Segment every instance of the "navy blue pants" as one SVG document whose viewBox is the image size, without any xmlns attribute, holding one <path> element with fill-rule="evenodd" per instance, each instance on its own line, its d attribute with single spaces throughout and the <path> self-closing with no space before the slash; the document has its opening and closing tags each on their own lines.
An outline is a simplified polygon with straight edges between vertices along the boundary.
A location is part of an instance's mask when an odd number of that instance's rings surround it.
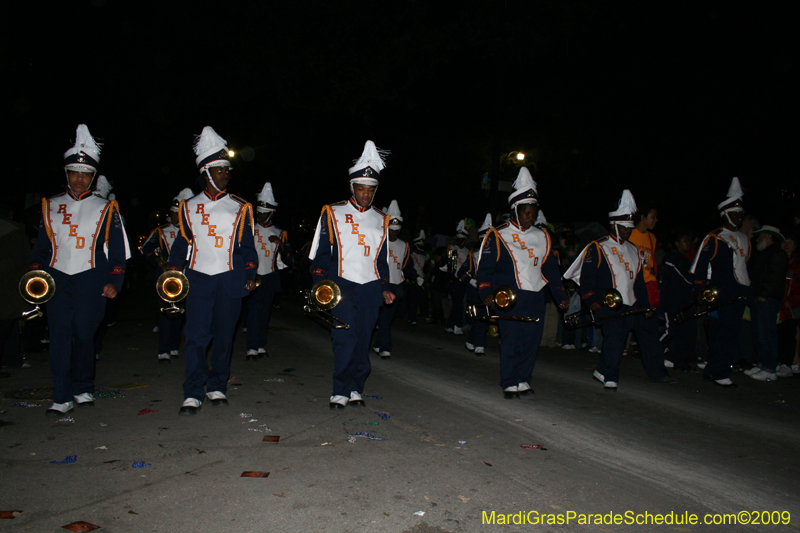
<svg viewBox="0 0 800 533">
<path fill-rule="evenodd" d="M 415 283 L 414 285 L 407 286 L 405 293 L 407 300 L 407 318 L 409 322 L 416 322 L 418 317 L 418 310 L 422 317 L 426 317 L 429 316 L 429 299 L 426 290 Z"/>
<path fill-rule="evenodd" d="M 159 311 L 158 316 L 157 323 L 159 330 L 159 345 L 158 354 L 168 353 L 174 350 L 179 350 L 181 341 L 181 336 L 185 320 L 184 314 L 177 314 L 169 316 L 159 310 L 169 306 L 169 304 L 158 297 L 158 307 Z M 180 303 L 182 306 L 185 302 Z"/>
<path fill-rule="evenodd" d="M 512 316 L 539 317 L 539 322 L 532 323 L 508 320 L 498 320 L 501 339 L 500 344 L 500 355 L 501 387 L 505 388 L 518 385 L 524 382 L 530 384 L 535 363 L 543 332 L 545 309 L 543 294 L 539 292 L 516 290 L 517 300 L 515 307 L 509 312 L 498 314 Z"/>
<path fill-rule="evenodd" d="M 606 381 L 619 382 L 619 367 L 623 354 L 627 337 L 632 329 L 635 333 L 641 350 L 643 366 L 650 380 L 658 380 L 668 375 L 664 365 L 664 349 L 659 340 L 658 319 L 654 316 L 646 320 L 642 314 L 619 318 L 614 318 L 601 322 L 603 339 L 602 353 L 596 370 L 603 375 Z M 610 314 L 607 308 L 603 308 L 595 315 L 599 318 Z M 620 312 L 627 312 L 633 309 L 629 306 L 623 306 Z"/>
<path fill-rule="evenodd" d="M 486 347 L 486 342 L 489 323 L 487 321 L 479 320 L 473 320 L 471 324 L 471 330 L 467 342 L 477 347 Z M 466 298 L 467 304 L 482 304 L 476 287 L 468 286 L 466 292 Z"/>
<path fill-rule="evenodd" d="M 383 301 L 382 293 L 383 289 L 380 280 L 364 284 L 359 284 L 336 279 L 342 291 L 342 301 L 332 310 L 332 314 L 350 325 L 349 329 L 331 329 L 334 358 L 333 395 L 349 396 L 352 391 L 363 392 L 365 382 L 371 370 L 369 355 L 371 337 L 378 317 L 379 309 Z"/>
<path fill-rule="evenodd" d="M 744 310 L 746 306 L 745 300 L 719 308 L 717 312 L 719 317 L 717 332 L 709 352 L 707 365 L 704 371 L 704 376 L 717 380 L 728 378 L 732 375 L 732 364 L 738 359 L 740 332 Z M 726 301 L 723 296 L 722 301 Z"/>
<path fill-rule="evenodd" d="M 454 281 L 449 284 L 448 292 L 452 299 L 452 309 L 447 321 L 447 327 L 463 327 L 464 315 L 464 299 L 466 291 L 466 287 L 461 283 L 457 281 Z"/>
<path fill-rule="evenodd" d="M 378 319 L 378 329 L 374 343 L 374 347 L 382 351 L 392 352 L 392 348 L 391 325 L 399 305 L 399 301 L 404 295 L 403 284 L 389 284 L 388 290 L 395 294 L 396 298 L 393 304 L 389 305 L 384 304 L 380 307 Z"/>
<path fill-rule="evenodd" d="M 256 350 L 266 346 L 272 307 L 276 295 L 281 288 L 279 273 L 275 272 L 263 276 L 259 287 L 247 297 L 247 315 L 246 319 L 247 335 L 247 350 Z"/>
<path fill-rule="evenodd" d="M 675 313 L 665 312 L 666 330 L 661 338 L 662 345 L 670 351 L 665 358 L 673 363 L 676 368 L 686 368 L 695 361 L 696 354 L 697 334 L 697 325 L 694 318 L 677 325 L 674 321 Z"/>
<path fill-rule="evenodd" d="M 73 400 L 73 396 L 94 392 L 95 362 L 94 337 L 97 329 L 105 314 L 106 300 L 102 295 L 105 279 L 94 270 L 90 270 L 74 275 L 69 275 L 50 269 L 56 285 L 56 290 L 52 298 L 47 304 L 50 335 L 50 363 L 54 390 L 53 397 L 54 403 L 65 403 Z"/>
<path fill-rule="evenodd" d="M 230 363 L 235 329 L 241 310 L 242 297 L 230 297 L 220 276 L 201 276 L 194 275 L 190 278 L 190 289 L 187 296 L 185 332 L 186 340 L 185 348 L 186 356 L 185 367 L 184 398 L 194 398 L 202 401 L 206 392 L 218 391 L 225 393 L 227 389 L 227 381 L 230 374 Z M 213 347 L 210 358 L 210 371 L 207 355 L 207 349 L 213 338 Z"/>
<path fill-rule="evenodd" d="M 780 302 L 773 298 L 766 298 L 765 302 L 756 300 L 751 310 L 751 318 L 754 344 L 758 355 L 758 361 L 762 369 L 768 372 L 775 372 L 778 360 L 778 339 L 777 320 L 780 309 Z"/>
</svg>

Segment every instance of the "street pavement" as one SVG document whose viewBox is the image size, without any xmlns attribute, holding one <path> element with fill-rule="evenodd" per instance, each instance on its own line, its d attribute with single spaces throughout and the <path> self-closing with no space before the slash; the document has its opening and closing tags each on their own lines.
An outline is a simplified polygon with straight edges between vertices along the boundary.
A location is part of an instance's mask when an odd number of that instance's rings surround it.
<svg viewBox="0 0 800 533">
<path fill-rule="evenodd" d="M 392 359 L 382 360 L 373 353 L 365 407 L 330 412 L 332 356 L 329 333 L 321 322 L 303 316 L 300 300 L 288 295 L 274 312 L 266 359 L 246 363 L 244 333 L 237 332 L 227 407 L 204 406 L 197 417 L 180 417 L 184 355 L 166 366 L 157 364 L 152 297 L 144 286 L 126 295 L 120 319 L 107 333 L 95 380 L 101 395 L 93 408 L 74 409 L 72 422 L 56 422 L 44 416 L 48 400 L 24 400 L 38 407 L 18 407 L 25 392 L 0 400 L 1 511 L 23 511 L 11 519 L 0 519 L 0 531 L 61 531 L 64 525 L 85 520 L 105 531 L 280 532 L 645 531 L 718 531 L 799 530 L 800 378 L 761 383 L 736 373 L 737 390 L 725 390 L 703 380 L 700 374 L 675 373 L 677 385 L 649 384 L 639 361 L 624 357 L 618 393 L 609 393 L 590 377 L 597 355 L 543 347 L 534 374 L 534 393 L 519 400 L 504 400 L 499 384 L 498 339 L 491 337 L 485 358 L 464 349 L 465 337 L 446 334 L 441 326 L 395 320 Z M 678 516 L 741 512 L 785 511 L 781 525 L 656 525 L 652 515 Z M 29 354 L 34 365 L 0 381 L 3 392 L 51 387 L 46 352 Z M 544 513 L 570 523 L 553 525 L 535 523 Z M 607 523 L 614 513 L 622 522 L 651 519 L 646 524 Z M 240 477 L 244 471 L 270 472 L 267 478 Z M 602 521 L 589 526 L 578 522 L 586 514 Z M 761 520 L 780 520 L 780 514 L 758 515 Z M 55 464 L 70 456 L 77 456 L 73 463 Z M 277 437 L 279 442 L 263 442 L 265 436 Z"/>
</svg>

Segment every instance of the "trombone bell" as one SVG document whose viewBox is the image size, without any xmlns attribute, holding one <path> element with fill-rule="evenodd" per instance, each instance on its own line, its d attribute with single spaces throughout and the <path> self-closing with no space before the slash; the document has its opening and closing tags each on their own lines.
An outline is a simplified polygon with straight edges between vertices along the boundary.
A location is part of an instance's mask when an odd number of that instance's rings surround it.
<svg viewBox="0 0 800 533">
<path fill-rule="evenodd" d="M 19 285 L 19 290 L 22 297 L 30 303 L 36 305 L 44 303 L 52 297 L 55 291 L 55 282 L 51 275 L 42 270 L 35 270 L 27 273 L 21 278 Z"/>
<path fill-rule="evenodd" d="M 494 292 L 494 298 L 495 306 L 504 311 L 510 311 L 515 306 L 517 297 L 514 290 L 507 286 L 501 286 Z"/>
<path fill-rule="evenodd" d="M 310 313 L 316 313 L 327 323 L 335 329 L 349 329 L 350 325 L 333 315 L 330 311 L 340 303 L 342 297 L 340 288 L 335 282 L 328 280 L 322 280 L 313 286 L 312 289 L 304 291 L 306 302 L 304 307 L 304 311 Z"/>
<path fill-rule="evenodd" d="M 178 271 L 166 271 L 161 274 L 156 283 L 156 289 L 159 297 L 171 305 L 160 310 L 168 314 L 179 314 L 184 312 L 185 310 L 176 306 L 176 303 L 186 298 L 189 290 L 189 281 L 183 273 Z"/>
<path fill-rule="evenodd" d="M 341 300 L 341 291 L 339 287 L 336 283 L 329 280 L 323 280 L 314 285 L 311 292 L 316 306 L 324 310 L 332 310 Z"/>
<path fill-rule="evenodd" d="M 623 302 L 622 296 L 617 289 L 611 288 L 605 293 L 604 298 L 604 304 L 610 309 L 615 309 L 621 306 Z"/>
<path fill-rule="evenodd" d="M 56 287 L 55 282 L 50 274 L 42 270 L 34 270 L 23 275 L 19 283 L 19 291 L 24 300 L 35 305 L 34 309 L 23 312 L 22 316 L 23 320 L 28 320 L 42 316 L 42 312 L 38 306 L 44 303 L 51 299 L 55 292 Z"/>
</svg>

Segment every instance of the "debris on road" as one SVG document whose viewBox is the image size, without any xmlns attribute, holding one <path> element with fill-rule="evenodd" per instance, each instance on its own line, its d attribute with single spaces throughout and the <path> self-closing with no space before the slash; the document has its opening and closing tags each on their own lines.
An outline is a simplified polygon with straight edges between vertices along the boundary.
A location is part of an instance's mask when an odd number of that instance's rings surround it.
<svg viewBox="0 0 800 533">
<path fill-rule="evenodd" d="M 62 526 L 63 529 L 66 529 L 75 533 L 89 532 L 101 528 L 101 527 L 90 523 L 85 521 L 78 521 Z"/>
<path fill-rule="evenodd" d="M 524 444 L 519 445 L 524 449 L 534 449 L 539 450 L 546 451 L 547 449 L 538 444 L 536 445 Z"/>
<path fill-rule="evenodd" d="M 152 466 L 152 464 L 146 463 L 142 461 L 133 461 L 132 466 L 133 468 L 137 469 L 144 468 Z"/>
<path fill-rule="evenodd" d="M 66 457 L 63 461 L 50 461 L 50 464 L 54 464 L 59 465 L 75 463 L 77 460 L 77 455 L 71 455 Z"/>
<path fill-rule="evenodd" d="M 259 471 L 243 471 L 240 477 L 264 478 L 268 477 L 269 476 L 269 472 Z"/>
<path fill-rule="evenodd" d="M 141 416 L 147 414 L 155 413 L 159 410 L 143 409 L 138 412 L 137 416 Z"/>
</svg>

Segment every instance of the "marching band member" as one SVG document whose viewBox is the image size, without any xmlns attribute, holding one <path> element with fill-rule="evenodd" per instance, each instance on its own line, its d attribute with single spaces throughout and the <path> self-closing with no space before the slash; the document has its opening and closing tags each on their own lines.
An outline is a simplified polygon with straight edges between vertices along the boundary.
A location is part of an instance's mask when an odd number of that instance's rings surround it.
<svg viewBox="0 0 800 533">
<path fill-rule="evenodd" d="M 330 399 L 330 409 L 343 409 L 348 403 L 359 406 L 365 405 L 361 395 L 370 370 L 369 351 L 371 338 L 381 304 L 392 304 L 396 297 L 387 287 L 389 274 L 387 235 L 389 218 L 371 205 L 378 185 L 378 176 L 385 166 L 383 158 L 388 152 L 378 150 L 372 141 L 367 141 L 362 155 L 349 170 L 351 198 L 346 201 L 324 206 L 309 253 L 312 278 L 315 283 L 325 279 L 335 282 L 341 289 L 341 301 L 332 311 L 334 316 L 350 325 L 349 329 L 331 329 L 334 357 L 333 393 Z"/>
<path fill-rule="evenodd" d="M 391 326 L 397 307 L 398 300 L 403 297 L 403 284 L 407 280 L 417 285 L 418 277 L 414 268 L 410 261 L 409 245 L 404 241 L 398 238 L 402 227 L 403 218 L 396 200 L 392 200 L 387 212 L 389 220 L 388 243 L 389 280 L 388 290 L 395 295 L 395 304 L 385 304 L 379 308 L 378 329 L 373 349 L 383 359 L 390 359 L 392 346 Z"/>
<path fill-rule="evenodd" d="M 744 212 L 742 199 L 744 194 L 738 178 L 733 177 L 726 199 L 717 206 L 724 226 L 713 231 L 704 238 L 690 271 L 694 276 L 695 295 L 700 294 L 708 284 L 716 286 L 720 292 L 720 301 L 725 302 L 741 296 L 750 297 L 750 280 L 747 265 L 751 252 L 749 239 L 737 228 L 741 227 Z M 732 365 L 738 352 L 740 329 L 746 302 L 743 300 L 718 308 L 719 328 L 709 352 L 707 363 L 704 368 L 704 377 L 725 388 L 735 388 L 736 384 L 731 381 Z"/>
<path fill-rule="evenodd" d="M 519 398 L 520 393 L 527 393 L 531 391 L 532 374 L 542 335 L 545 307 L 543 290 L 547 284 L 554 299 L 562 309 L 568 308 L 568 300 L 562 283 L 558 263 L 553 255 L 550 235 L 533 225 L 539 210 L 537 187 L 527 168 L 522 167 L 513 185 L 514 189 L 508 200 L 512 213 L 511 220 L 495 229 L 489 229 L 483 241 L 478 263 L 478 288 L 480 296 L 487 306 L 494 305 L 494 291 L 501 286 L 508 286 L 516 292 L 517 298 L 515 307 L 509 311 L 497 310 L 500 315 L 538 318 L 539 322 L 525 322 L 510 320 L 498 320 L 502 340 L 500 345 L 501 371 L 501 386 L 507 399 Z"/>
<path fill-rule="evenodd" d="M 611 315 L 654 307 L 650 301 L 643 273 L 643 262 L 637 248 L 627 240 L 634 228 L 635 200 L 627 188 L 622 194 L 617 210 L 609 213 L 611 235 L 590 243 L 572 264 L 563 277 L 579 285 L 582 299 L 599 320 Z M 635 333 L 642 351 L 642 361 L 646 372 L 653 383 L 675 383 L 664 368 L 664 349 L 659 340 L 658 325 L 653 312 L 609 319 L 602 322 L 603 345 L 600 360 L 593 374 L 594 378 L 603 383 L 606 391 L 616 392 L 619 379 L 619 368 L 628 334 L 632 329 Z M 617 312 L 603 305 L 603 296 L 610 289 L 615 289 L 621 294 L 622 304 Z"/>
<path fill-rule="evenodd" d="M 466 290 L 466 298 L 467 304 L 473 305 L 483 303 L 478 291 L 477 272 L 476 274 L 478 263 L 474 251 L 470 249 L 467 261 L 462 265 L 457 274 L 459 280 L 469 285 Z M 465 346 L 468 350 L 473 352 L 478 356 L 485 355 L 485 350 L 488 327 L 488 322 L 481 320 L 474 320 L 471 325 L 470 333 Z M 493 228 L 491 214 L 487 212 L 483 225 L 479 228 L 478 233 L 479 243 L 482 243 L 485 236 L 488 231 Z"/>
<path fill-rule="evenodd" d="M 431 262 L 430 254 L 425 249 L 425 244 L 426 238 L 424 230 L 420 230 L 418 235 L 412 241 L 412 248 L 410 256 L 410 263 L 413 267 L 415 272 L 416 285 L 409 284 L 406 290 L 407 305 L 408 315 L 407 320 L 412 325 L 416 325 L 417 321 L 418 311 L 421 311 L 424 317 L 428 317 L 429 305 L 429 299 L 425 286 L 425 281 Z"/>
<path fill-rule="evenodd" d="M 50 358 L 54 389 L 52 406 L 47 410 L 46 415 L 59 417 L 72 411 L 76 402 L 80 406 L 94 406 L 95 361 L 94 336 L 105 312 L 107 299 L 115 298 L 121 289 L 125 273 L 126 260 L 130 257 L 130 250 L 117 203 L 92 194 L 91 188 L 100 158 L 100 148 L 84 124 L 77 127 L 75 145 L 63 154 L 68 189 L 64 193 L 42 200 L 42 217 L 37 240 L 32 252 L 29 268 L 46 270 L 53 278 L 57 289 L 47 304 L 50 335 Z"/>
<path fill-rule="evenodd" d="M 170 254 L 172 245 L 180 232 L 179 223 L 179 206 L 181 201 L 191 199 L 195 193 L 189 188 L 184 188 L 173 200 L 169 214 L 168 222 L 158 227 L 152 231 L 141 247 L 141 251 L 151 268 L 148 278 L 155 282 L 163 271 Z M 181 313 L 169 316 L 159 311 L 163 302 L 157 296 L 158 323 L 159 338 L 158 359 L 159 364 L 170 362 L 173 357 L 178 358 L 184 317 Z"/>
<path fill-rule="evenodd" d="M 448 292 L 452 300 L 452 307 L 451 312 L 448 318 L 445 331 L 457 335 L 463 335 L 464 306 L 464 302 L 466 291 L 466 285 L 458 279 L 457 274 L 468 257 L 469 251 L 465 244 L 469 234 L 463 219 L 457 224 L 457 232 L 454 243 L 447 246 L 448 262 L 448 268 L 450 271 L 450 278 L 448 284 Z M 451 259 L 454 255 L 455 259 Z"/>
<path fill-rule="evenodd" d="M 258 257 L 258 274 L 261 280 L 260 285 L 247 299 L 247 351 L 246 360 L 254 360 L 268 356 L 265 349 L 273 301 L 277 293 L 281 291 L 280 270 L 287 268 L 291 265 L 292 258 L 290 248 L 287 242 L 287 233 L 273 225 L 272 220 L 278 205 L 273 194 L 271 183 L 267 181 L 259 193 L 256 204 L 257 220 L 254 235 L 256 250 Z"/>
<path fill-rule="evenodd" d="M 205 396 L 211 401 L 212 406 L 229 405 L 226 395 L 235 327 L 241 310 L 242 297 L 256 288 L 255 280 L 258 258 L 254 247 L 252 206 L 242 198 L 226 193 L 230 177 L 230 164 L 226 141 L 207 125 L 198 137 L 194 148 L 198 170 L 205 177 L 206 187 L 201 193 L 179 204 L 179 234 L 173 243 L 169 258 L 169 269 L 182 270 L 187 261 L 187 254 L 191 246 L 186 273 L 190 286 L 186 301 L 185 348 L 186 355 L 184 388 L 184 400 L 178 415 L 197 415 Z M 206 351 L 213 338 L 213 345 L 209 370 Z"/>
</svg>

